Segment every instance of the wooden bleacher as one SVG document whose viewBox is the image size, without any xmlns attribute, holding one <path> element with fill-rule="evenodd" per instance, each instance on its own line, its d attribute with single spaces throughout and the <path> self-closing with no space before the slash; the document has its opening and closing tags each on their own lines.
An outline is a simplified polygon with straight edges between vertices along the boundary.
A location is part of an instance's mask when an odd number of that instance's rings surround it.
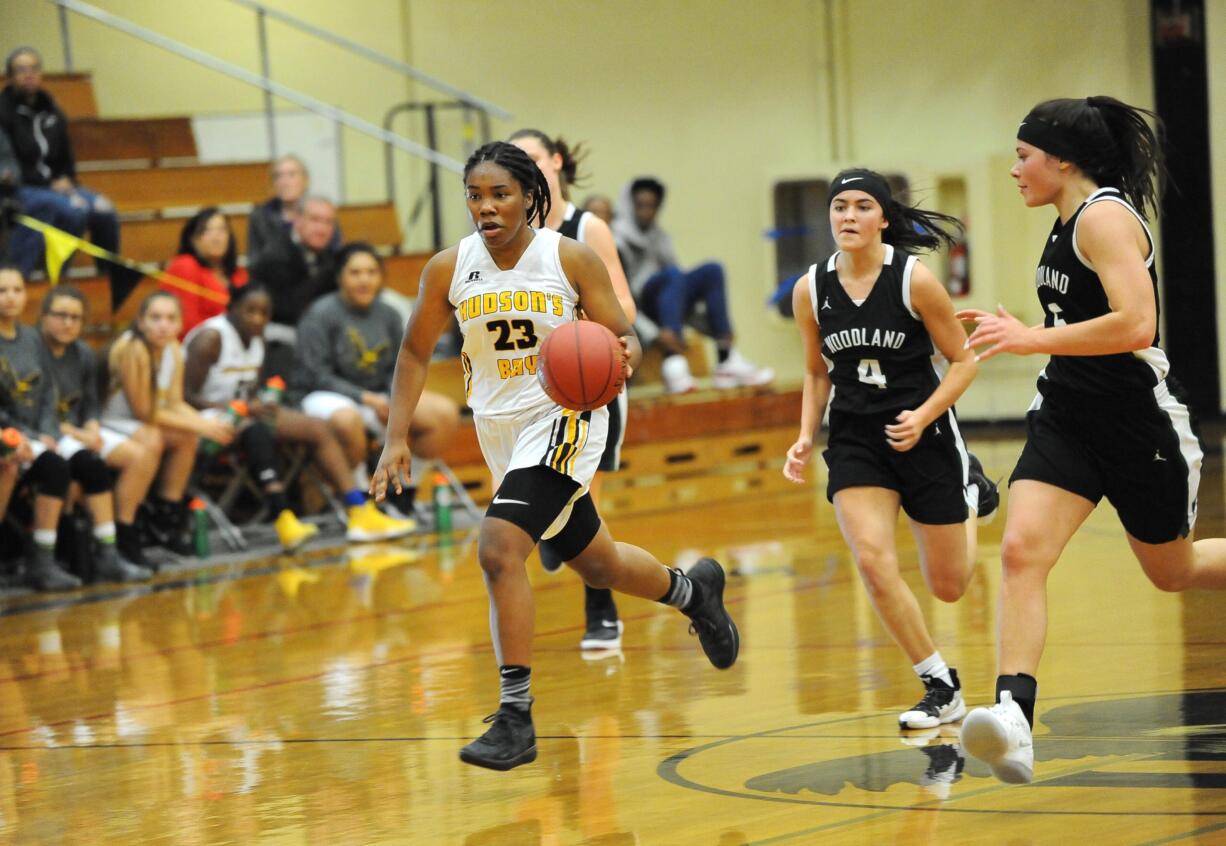
<svg viewBox="0 0 1226 846">
<path fill-rule="evenodd" d="M 607 476 L 601 510 L 610 516 L 669 509 L 791 489 L 779 470 L 783 455 L 794 440 L 800 402 L 799 391 L 742 390 L 668 397 L 649 390 L 633 390 L 621 471 Z M 162 264 L 174 256 L 185 217 L 202 206 L 248 204 L 261 200 L 268 192 L 268 163 L 199 165 L 190 119 L 182 117 L 125 120 L 99 119 L 89 74 L 47 75 L 47 83 L 71 119 L 71 129 L 84 184 L 111 197 L 125 217 L 122 232 L 124 254 L 137 261 Z M 364 240 L 393 253 L 385 261 L 385 279 L 390 289 L 415 297 L 421 272 L 430 255 L 398 255 L 401 232 L 394 207 L 388 203 L 340 207 L 338 219 L 347 240 Z M 108 340 L 116 326 L 131 320 L 142 297 L 157 286 L 153 279 L 145 279 L 116 315 L 111 313 L 108 280 L 88 275 L 91 260 L 77 258 L 72 281 L 87 297 L 91 340 L 100 345 Z M 484 505 L 491 497 L 489 474 L 469 420 L 444 458 L 477 502 Z M 433 363 L 427 385 L 463 403 L 462 376 L 458 360 Z M 688 356 L 694 374 L 700 377 L 710 372 L 703 342 L 695 337 Z M 658 382 L 659 354 L 649 351 L 633 382 Z M 49 283 L 33 282 L 24 319 L 33 323 Z M 240 253 L 246 250 L 248 216 L 242 213 L 230 213 Z M 430 497 L 428 479 L 421 496 Z"/>
</svg>

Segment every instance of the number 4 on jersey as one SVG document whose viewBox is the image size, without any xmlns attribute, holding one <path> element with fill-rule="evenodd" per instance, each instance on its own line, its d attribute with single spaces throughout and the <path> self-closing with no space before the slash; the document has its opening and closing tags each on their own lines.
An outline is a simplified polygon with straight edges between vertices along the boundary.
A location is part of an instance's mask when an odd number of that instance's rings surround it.
<svg viewBox="0 0 1226 846">
<path fill-rule="evenodd" d="M 858 367 L 859 381 L 875 386 L 880 389 L 885 389 L 887 386 L 886 377 L 881 368 L 879 360 L 875 359 L 862 359 Z"/>
</svg>

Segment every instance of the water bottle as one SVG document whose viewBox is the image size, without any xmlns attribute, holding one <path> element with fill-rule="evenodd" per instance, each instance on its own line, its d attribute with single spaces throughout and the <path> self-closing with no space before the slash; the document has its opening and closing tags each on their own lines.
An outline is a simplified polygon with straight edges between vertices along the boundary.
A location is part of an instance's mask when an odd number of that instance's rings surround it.
<svg viewBox="0 0 1226 846">
<path fill-rule="evenodd" d="M 200 558 L 208 558 L 210 554 L 208 531 L 208 516 L 205 503 L 199 498 L 193 498 L 188 505 L 192 515 L 193 536 L 192 536 L 194 553 Z"/>
<path fill-rule="evenodd" d="M 21 445 L 24 439 L 20 431 L 12 427 L 3 429 L 0 433 L 0 458 L 12 455 Z"/>
<path fill-rule="evenodd" d="M 232 400 L 226 410 L 228 422 L 236 429 L 241 425 L 242 421 L 248 417 L 249 411 L 247 404 L 241 400 Z M 222 445 L 210 439 L 206 439 L 201 448 L 206 456 L 214 456 L 222 449 Z"/>
<path fill-rule="evenodd" d="M 267 380 L 263 388 L 259 394 L 259 398 L 262 404 L 273 406 L 279 405 L 287 387 L 285 381 L 279 376 L 273 376 Z"/>
<path fill-rule="evenodd" d="M 450 532 L 452 528 L 452 492 L 448 481 L 442 473 L 435 473 L 433 480 L 433 501 L 435 524 L 436 531 L 440 534 L 445 534 Z"/>
</svg>

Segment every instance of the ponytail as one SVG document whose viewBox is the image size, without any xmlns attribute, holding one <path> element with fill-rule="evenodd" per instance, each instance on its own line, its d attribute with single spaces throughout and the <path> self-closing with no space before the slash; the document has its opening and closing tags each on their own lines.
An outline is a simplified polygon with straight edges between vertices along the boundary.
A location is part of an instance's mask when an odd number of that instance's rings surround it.
<svg viewBox="0 0 1226 846">
<path fill-rule="evenodd" d="M 1042 102 L 1033 108 L 1019 127 L 1018 138 L 1064 160 L 1074 163 L 1098 186 L 1117 188 L 1143 217 L 1147 217 L 1147 209 L 1157 213 L 1159 200 L 1167 177 L 1162 148 L 1163 124 L 1154 113 L 1108 96 L 1093 96 L 1082 99 L 1059 99 Z"/>
</svg>

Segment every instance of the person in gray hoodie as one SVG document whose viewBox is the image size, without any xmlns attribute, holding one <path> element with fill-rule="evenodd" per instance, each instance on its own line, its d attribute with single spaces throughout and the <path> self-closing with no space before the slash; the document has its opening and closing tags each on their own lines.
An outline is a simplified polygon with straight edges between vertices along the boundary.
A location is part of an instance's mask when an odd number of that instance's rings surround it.
<svg viewBox="0 0 1226 846">
<path fill-rule="evenodd" d="M 612 230 L 640 314 L 635 326 L 643 340 L 655 339 L 665 352 L 662 374 L 667 389 L 674 394 L 694 390 L 695 384 L 686 359 L 683 326 L 693 315 L 699 302 L 705 305 L 706 328 L 704 332 L 715 340 L 718 362 L 713 374 L 713 385 L 718 388 L 769 384 L 774 378 L 774 370 L 754 365 L 733 348 L 734 335 L 727 302 L 725 271 L 720 263 L 712 261 L 684 271 L 678 265 L 671 238 L 656 221 L 666 193 L 665 185 L 650 176 L 635 179 L 627 185 L 615 213 Z"/>
</svg>

